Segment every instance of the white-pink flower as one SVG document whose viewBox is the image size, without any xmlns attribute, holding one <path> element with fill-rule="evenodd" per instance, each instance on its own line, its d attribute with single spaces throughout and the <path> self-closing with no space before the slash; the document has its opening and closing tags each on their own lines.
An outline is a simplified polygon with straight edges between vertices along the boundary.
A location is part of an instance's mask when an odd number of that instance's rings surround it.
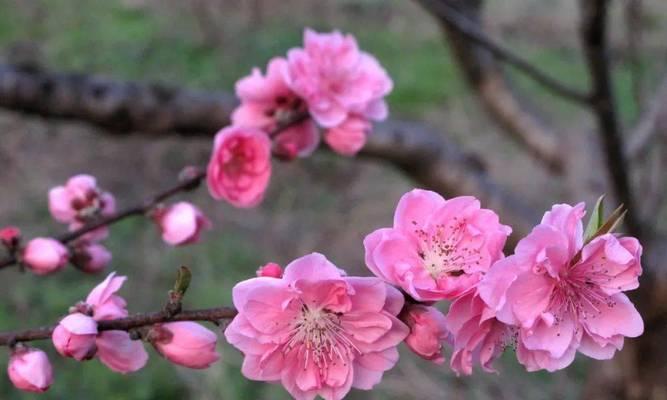
<svg viewBox="0 0 667 400">
<path fill-rule="evenodd" d="M 241 282 L 233 288 L 233 302 L 239 313 L 225 331 L 226 339 L 246 355 L 241 372 L 249 379 L 274 382 L 280 381 L 293 397 L 300 400 L 313 399 L 318 395 L 330 400 L 341 400 L 352 387 L 369 390 L 380 381 L 384 372 L 393 367 L 398 359 L 397 345 L 407 336 L 409 330 L 396 316 L 402 308 L 404 301 L 399 291 L 374 277 L 347 277 L 322 255 L 314 253 L 295 260 L 286 267 L 282 278 L 260 277 Z"/>
<path fill-rule="evenodd" d="M 276 156 L 287 159 L 309 156 L 319 145 L 319 134 L 313 120 L 308 118 L 277 133 L 271 134 L 280 126 L 288 122 L 300 114 L 306 112 L 306 103 L 292 91 L 286 84 L 283 72 L 287 63 L 284 58 L 277 57 L 270 60 L 265 77 L 258 68 L 253 69 L 251 74 L 239 80 L 236 84 L 236 93 L 242 103 L 232 114 L 232 125 L 258 128 L 272 135 L 273 147 L 273 152 Z"/>
<path fill-rule="evenodd" d="M 515 330 L 511 327 L 502 323 L 496 319 L 494 311 L 488 308 L 475 290 L 471 290 L 455 300 L 450 306 L 445 323 L 450 335 L 450 339 L 454 347 L 450 363 L 451 368 L 458 374 L 468 375 L 472 374 L 474 365 L 479 365 L 487 372 L 495 372 L 492 364 L 502 353 L 505 347 L 514 344 Z"/>
<path fill-rule="evenodd" d="M 40 237 L 30 240 L 22 251 L 21 260 L 27 269 L 38 275 L 45 275 L 59 271 L 66 266 L 69 259 L 69 252 L 65 246 L 57 240 L 50 238 L 43 238 Z"/>
<path fill-rule="evenodd" d="M 271 176 L 271 143 L 266 133 L 256 128 L 246 127 L 230 126 L 218 132 L 215 138 L 213 152 L 207 168 L 207 182 L 210 194 L 216 199 L 224 199 L 235 206 L 247 208 L 257 206 L 262 200 Z"/>
<path fill-rule="evenodd" d="M 25 391 L 39 393 L 47 391 L 53 382 L 53 376 L 52 367 L 45 352 L 39 349 L 29 348 L 21 346 L 12 351 L 7 369 L 9 378 L 16 388 Z"/>
<path fill-rule="evenodd" d="M 552 371 L 567 367 L 573 360 L 577 351 L 595 359 L 609 359 L 621 348 L 625 337 L 637 337 L 643 333 L 643 320 L 624 292 L 638 287 L 638 278 L 641 274 L 640 260 L 642 249 L 637 239 L 630 237 L 618 237 L 612 234 L 603 234 L 584 246 L 582 219 L 584 215 L 584 203 L 573 206 L 565 204 L 555 205 L 529 235 L 520 241 L 513 255 L 494 265 L 479 286 L 480 295 L 487 304 L 496 311 L 499 321 L 518 327 L 517 358 L 530 371 L 544 369 Z"/>
<path fill-rule="evenodd" d="M 337 31 L 329 33 L 318 33 L 307 28 L 304 33 L 304 47 L 291 49 L 288 53 L 287 66 L 284 71 L 287 84 L 295 93 L 307 102 L 309 112 L 321 126 L 329 128 L 339 125 L 352 113 L 371 119 L 380 120 L 386 118 L 387 108 L 383 98 L 391 91 L 393 84 L 387 73 L 373 56 L 360 50 L 354 37 L 350 35 L 344 35 Z"/>
<path fill-rule="evenodd" d="M 198 242 L 201 234 L 205 229 L 210 229 L 212 225 L 210 221 L 199 208 L 188 202 L 180 202 L 160 209 L 155 213 L 154 218 L 162 233 L 162 237 L 165 242 L 173 246 L 177 246 L 190 244 Z"/>
<path fill-rule="evenodd" d="M 415 299 L 421 301 L 432 301 L 456 298 L 475 285 L 488 270 L 492 263 L 503 256 L 502 249 L 511 230 L 508 226 L 500 224 L 498 216 L 491 210 L 481 208 L 478 200 L 473 197 L 458 197 L 446 200 L 434 192 L 416 189 L 402 196 L 395 213 L 393 227 L 379 229 L 367 236 L 364 241 L 366 262 L 369 269 L 377 276 L 392 284 L 399 286 Z"/>
</svg>

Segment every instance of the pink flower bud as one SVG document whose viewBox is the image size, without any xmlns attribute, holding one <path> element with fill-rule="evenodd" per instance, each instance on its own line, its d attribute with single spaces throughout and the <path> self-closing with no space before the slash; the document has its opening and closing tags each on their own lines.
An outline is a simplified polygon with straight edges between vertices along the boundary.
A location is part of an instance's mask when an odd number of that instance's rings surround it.
<svg viewBox="0 0 667 400">
<path fill-rule="evenodd" d="M 51 238 L 35 238 L 28 242 L 22 253 L 22 260 L 28 269 L 38 275 L 44 275 L 58 271 L 66 265 L 68 261 L 68 250 L 63 244 L 56 240 Z"/>
<path fill-rule="evenodd" d="M 63 356 L 73 358 L 79 361 L 88 360 L 95 356 L 97 349 L 95 341 L 98 331 L 96 322 L 93 318 L 80 313 L 75 313 L 63 318 L 52 334 L 52 341 L 57 351 Z"/>
<path fill-rule="evenodd" d="M 111 254 L 102 244 L 85 242 L 78 245 L 74 252 L 72 259 L 72 263 L 76 265 L 80 269 L 85 272 L 92 273 L 98 273 L 105 269 L 112 259 Z"/>
<path fill-rule="evenodd" d="M 186 202 L 180 202 L 157 211 L 154 217 L 161 230 L 163 240 L 167 243 L 174 246 L 184 245 L 194 243 L 198 241 L 201 233 L 204 229 L 210 229 L 211 223 L 201 211 L 197 207 L 190 203 Z"/>
<path fill-rule="evenodd" d="M 271 262 L 261 267 L 257 271 L 257 277 L 265 277 L 282 278 L 283 272 L 281 266 L 276 263 Z"/>
<path fill-rule="evenodd" d="M 43 351 L 37 349 L 24 347 L 15 349 L 10 358 L 8 368 L 8 374 L 11 381 L 17 389 L 30 392 L 45 392 L 49 388 L 53 381 L 53 377 L 52 368 L 47 356 Z"/>
<path fill-rule="evenodd" d="M 152 341 L 156 350 L 173 363 L 190 368 L 197 369 L 203 369 L 208 367 L 220 358 L 216 350 L 217 337 L 215 333 L 196 323 L 187 322 L 179 322 L 167 323 L 155 328 L 155 333 L 156 339 Z"/>
<path fill-rule="evenodd" d="M 442 347 L 442 341 L 446 340 L 447 334 L 444 315 L 440 311 L 433 307 L 420 305 L 408 305 L 401 315 L 401 319 L 410 327 L 410 333 L 405 340 L 408 347 L 415 353 L 426 360 L 430 360 L 437 364 L 442 364 L 445 360 L 441 353 Z"/>
<path fill-rule="evenodd" d="M 8 226 L 0 229 L 0 241 L 4 245 L 9 248 L 13 248 L 17 245 L 21 235 L 21 232 L 19 228 L 14 226 Z"/>
<path fill-rule="evenodd" d="M 64 186 L 59 186 L 50 190 L 49 195 L 49 208 L 53 217 L 60 222 L 67 223 L 77 222 L 81 223 L 101 215 L 105 216 L 113 213 L 115 209 L 115 202 L 113 197 L 110 193 L 104 192 L 99 189 L 95 178 L 89 175 L 81 174 L 70 178 Z"/>
</svg>

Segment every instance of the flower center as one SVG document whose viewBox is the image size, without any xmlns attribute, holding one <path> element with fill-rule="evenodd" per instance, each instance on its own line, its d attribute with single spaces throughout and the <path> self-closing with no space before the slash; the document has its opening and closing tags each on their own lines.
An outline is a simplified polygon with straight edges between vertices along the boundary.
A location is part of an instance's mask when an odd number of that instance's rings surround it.
<svg viewBox="0 0 667 400">
<path fill-rule="evenodd" d="M 435 280 L 447 276 L 456 277 L 465 273 L 466 267 L 480 264 L 481 257 L 479 249 L 470 247 L 462 242 L 466 229 L 466 222 L 455 217 L 454 222 L 448 225 L 440 224 L 436 225 L 434 230 L 428 231 L 418 228 L 414 231 L 420 242 L 420 250 L 418 253 L 424 263 L 424 267 Z"/>
<path fill-rule="evenodd" d="M 297 349 L 304 361 L 304 369 L 308 368 L 311 361 L 317 367 L 321 375 L 325 374 L 329 366 L 341 362 L 346 366 L 354 352 L 361 353 L 348 336 L 341 324 L 340 313 L 334 313 L 324 308 L 312 307 L 302 304 L 300 312 L 296 318 L 288 339 L 283 348 L 284 353 L 289 353 L 292 349 Z"/>
<path fill-rule="evenodd" d="M 586 320 L 595 318 L 602 313 L 599 307 L 603 305 L 612 309 L 616 304 L 611 297 L 602 292 L 594 277 L 588 276 L 578 273 L 574 270 L 562 275 L 551 295 L 550 309 L 552 310 L 557 322 L 564 313 L 569 313 L 579 320 Z"/>
</svg>

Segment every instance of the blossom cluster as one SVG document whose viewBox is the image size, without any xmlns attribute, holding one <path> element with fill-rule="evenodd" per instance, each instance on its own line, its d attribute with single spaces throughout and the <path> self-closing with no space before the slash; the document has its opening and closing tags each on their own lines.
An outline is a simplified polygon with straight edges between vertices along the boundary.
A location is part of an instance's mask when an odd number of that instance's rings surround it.
<svg viewBox="0 0 667 400">
<path fill-rule="evenodd" d="M 388 111 L 384 98 L 391 90 L 393 84 L 387 73 L 373 56 L 359 49 L 355 37 L 338 32 L 320 33 L 305 29 L 303 47 L 289 50 L 286 57 L 276 57 L 270 60 L 264 74 L 257 68 L 249 75 L 239 80 L 236 85 L 236 93 L 241 102 L 232 115 L 232 125 L 221 130 L 216 136 L 207 174 L 209 191 L 214 198 L 223 199 L 236 207 L 254 207 L 262 201 L 270 180 L 272 156 L 285 160 L 308 156 L 319 146 L 321 132 L 326 143 L 336 152 L 343 155 L 354 155 L 363 147 L 371 130 L 371 121 L 380 121 L 386 118 Z"/>
<path fill-rule="evenodd" d="M 125 374 L 135 372 L 144 367 L 148 360 L 148 355 L 140 339 L 123 330 L 101 330 L 97 328 L 101 321 L 111 321 L 127 317 L 126 301 L 117 294 L 127 278 L 112 273 L 90 292 L 85 301 L 78 303 L 70 309 L 70 313 L 59 321 L 52 334 L 52 342 L 59 355 L 81 361 L 86 361 L 96 358 L 112 371 Z M 216 349 L 217 335 L 213 332 L 194 322 L 183 321 L 158 324 L 144 328 L 139 336 L 152 344 L 157 352 L 172 363 L 194 369 L 207 368 L 218 360 L 219 356 Z M 44 392 L 50 387 L 53 381 L 52 367 L 44 351 L 19 344 L 12 351 L 8 368 L 8 375 L 13 384 L 19 389 L 31 392 Z"/>
<path fill-rule="evenodd" d="M 492 210 L 481 208 L 479 200 L 466 196 L 446 200 L 435 192 L 416 189 L 403 195 L 397 206 L 392 227 L 377 229 L 364 239 L 366 265 L 375 277 L 351 277 L 317 252 L 295 260 L 284 269 L 272 262 L 258 269 L 258 277 L 240 282 L 233 289 L 234 304 L 239 313 L 225 331 L 226 340 L 245 355 L 242 372 L 248 379 L 281 383 L 295 399 L 342 399 L 351 388 L 370 389 L 399 361 L 397 347 L 402 341 L 417 355 L 438 365 L 445 362 L 445 349 L 450 349 L 450 367 L 458 374 L 470 375 L 475 365 L 490 373 L 495 371 L 493 363 L 507 347 L 515 348 L 518 361 L 529 371 L 563 369 L 573 361 L 576 351 L 596 359 L 609 359 L 622 347 L 624 338 L 640 336 L 643 330 L 642 318 L 623 292 L 639 287 L 641 246 L 636 239 L 604 232 L 585 238 L 583 227 L 584 205 L 556 204 L 528 236 L 520 240 L 513 254 L 506 257 L 502 252 L 511 231 Z M 436 302 L 449 301 L 448 311 L 443 313 Z"/>
</svg>

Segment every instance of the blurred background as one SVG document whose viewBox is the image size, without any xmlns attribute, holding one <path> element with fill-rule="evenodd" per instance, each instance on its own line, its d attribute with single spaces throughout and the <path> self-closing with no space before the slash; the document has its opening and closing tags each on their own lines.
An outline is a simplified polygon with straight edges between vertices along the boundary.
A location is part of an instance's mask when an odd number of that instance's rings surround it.
<svg viewBox="0 0 667 400">
<path fill-rule="evenodd" d="M 256 66 L 264 67 L 268 59 L 300 44 L 304 26 L 322 30 L 338 29 L 355 34 L 363 49 L 375 55 L 391 74 L 396 86 L 389 98 L 392 118 L 420 120 L 446 132 L 449 138 L 479 156 L 490 178 L 541 211 L 557 201 L 592 200 L 605 189 L 606 170 L 575 162 L 571 175 L 590 175 L 585 182 L 587 190 L 572 189 L 571 181 L 544 168 L 504 134 L 502 128 L 486 113 L 460 72 L 435 18 L 414 2 L 394 0 L 86 0 L 0 0 L 0 62 L 8 64 L 30 61 L 55 71 L 71 71 L 99 74 L 121 80 L 153 82 L 196 89 L 232 92 L 235 81 Z M 266 199 L 258 209 L 242 210 L 211 200 L 204 188 L 189 196 L 214 221 L 214 227 L 200 244 L 176 249 L 165 246 L 150 221 L 132 218 L 114 226 L 106 243 L 114 255 L 112 269 L 130 277 L 122 291 L 132 313 L 160 308 L 178 265 L 189 265 L 195 275 L 184 305 L 196 308 L 230 304 L 230 289 L 237 281 L 253 276 L 258 266 L 271 260 L 282 264 L 307 253 L 318 250 L 351 273 L 365 275 L 362 240 L 368 232 L 391 223 L 394 207 L 400 195 L 417 184 L 397 170 L 381 162 L 320 154 L 297 162 L 278 164 Z M 77 173 L 95 174 L 101 186 L 115 194 L 121 208 L 171 184 L 184 165 L 205 163 L 212 145 L 209 137 L 186 138 L 168 135 L 110 135 L 91 125 L 78 121 L 63 122 L 0 109 L 0 225 L 19 225 L 27 237 L 59 233 L 63 229 L 48 216 L 47 190 Z M 225 342 L 219 345 L 223 361 L 202 372 L 173 366 L 152 352 L 148 367 L 128 377 L 114 374 L 95 360 L 84 365 L 56 356 L 48 343 L 43 343 L 55 364 L 56 382 L 43 399 L 288 399 L 280 386 L 247 381 L 240 374 L 241 355 Z M 555 373 L 526 373 L 509 350 L 498 364 L 500 373 L 458 378 L 445 366 L 436 367 L 402 350 L 401 361 L 372 392 L 351 391 L 349 399 L 580 399 L 593 370 L 603 364 L 581 357 L 568 369 Z M 484 28 L 493 36 L 553 76 L 583 90 L 590 83 L 578 41 L 579 5 L 573 0 L 489 0 L 485 6 Z M 644 0 L 641 22 L 641 45 L 629 56 L 626 1 L 613 1 L 610 25 L 614 85 L 619 118 L 624 126 L 634 125 L 666 66 L 667 1 Z M 2 272 L 0 295 L 0 331 L 38 325 L 55 320 L 103 278 L 71 270 L 43 279 L 13 269 Z M 595 139 L 595 122 L 583 107 L 563 100 L 511 68 L 505 74 L 521 98 L 547 123 L 556 125 L 560 140 L 576 148 Z M 28 399 L 34 396 L 17 392 L 3 376 L 0 380 L 0 399 Z M 656 226 L 663 225 L 664 210 L 654 215 Z M 0 366 L 6 365 L 7 352 L 0 352 Z"/>
</svg>

